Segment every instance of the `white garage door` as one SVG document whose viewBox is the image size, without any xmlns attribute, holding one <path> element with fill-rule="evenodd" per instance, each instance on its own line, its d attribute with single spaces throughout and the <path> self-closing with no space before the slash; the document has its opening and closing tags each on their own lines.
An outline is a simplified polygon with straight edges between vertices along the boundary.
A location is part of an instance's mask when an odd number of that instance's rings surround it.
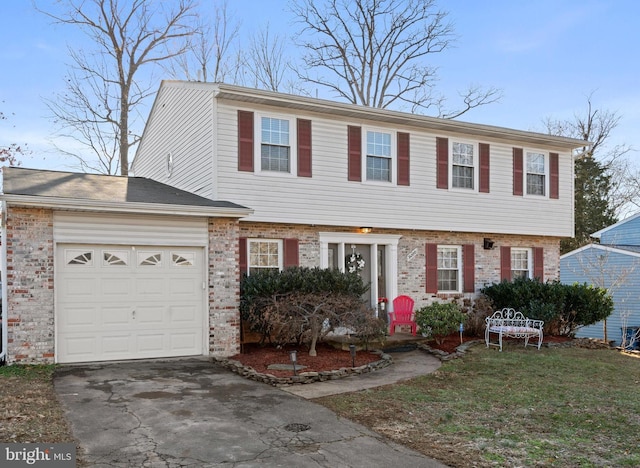
<svg viewBox="0 0 640 468">
<path fill-rule="evenodd" d="M 78 362 L 199 355 L 203 354 L 204 316 L 203 248 L 159 247 L 132 247 L 117 245 L 79 245 L 57 244 L 55 291 L 56 297 L 57 362 Z"/>
</svg>

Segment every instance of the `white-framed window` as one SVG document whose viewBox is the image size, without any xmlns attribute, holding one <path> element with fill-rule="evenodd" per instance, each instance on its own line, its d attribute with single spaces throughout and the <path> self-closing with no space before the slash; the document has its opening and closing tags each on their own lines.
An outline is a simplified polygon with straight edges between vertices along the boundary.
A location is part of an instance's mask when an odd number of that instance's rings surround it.
<svg viewBox="0 0 640 468">
<path fill-rule="evenodd" d="M 511 274 L 512 280 L 518 278 L 532 278 L 532 250 L 528 248 L 511 248 Z"/>
<path fill-rule="evenodd" d="M 266 171 L 292 173 L 292 150 L 293 140 L 292 132 L 295 128 L 291 119 L 284 118 L 273 116 L 260 116 L 260 167 L 262 171 Z"/>
<path fill-rule="evenodd" d="M 366 164 L 366 180 L 380 182 L 392 182 L 392 171 L 394 156 L 393 136 L 391 132 L 376 130 L 366 130 L 365 146 Z"/>
<path fill-rule="evenodd" d="M 451 146 L 451 188 L 457 188 L 474 190 L 476 187 L 476 179 L 478 158 L 475 144 L 467 142 L 452 141 Z"/>
<path fill-rule="evenodd" d="M 547 169 L 548 165 L 546 160 L 546 156 L 544 153 L 536 151 L 526 151 L 526 195 L 532 195 L 545 196 L 547 192 L 546 188 L 547 180 Z"/>
<path fill-rule="evenodd" d="M 248 274 L 261 270 L 277 270 L 279 271 L 283 269 L 283 245 L 282 240 L 276 239 L 247 239 L 248 257 Z"/>
<path fill-rule="evenodd" d="M 438 292 L 459 292 L 461 289 L 462 267 L 462 250 L 461 246 L 438 246 L 437 253 Z"/>
</svg>

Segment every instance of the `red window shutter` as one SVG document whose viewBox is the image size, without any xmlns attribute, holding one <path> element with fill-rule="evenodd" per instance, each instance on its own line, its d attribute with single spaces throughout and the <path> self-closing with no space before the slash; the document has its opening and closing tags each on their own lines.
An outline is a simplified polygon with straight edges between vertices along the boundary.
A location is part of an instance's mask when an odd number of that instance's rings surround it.
<svg viewBox="0 0 640 468">
<path fill-rule="evenodd" d="M 397 132 L 398 171 L 397 184 L 406 186 L 410 186 L 410 137 L 409 133 L 405 133 Z"/>
<path fill-rule="evenodd" d="M 283 239 L 283 265 L 285 268 L 299 265 L 299 244 L 298 239 L 292 238 Z"/>
<path fill-rule="evenodd" d="M 540 281 L 544 281 L 544 251 L 542 247 L 537 247 L 533 249 L 533 264 L 534 278 L 538 278 Z"/>
<path fill-rule="evenodd" d="M 475 292 L 475 261 L 474 244 L 469 244 L 467 245 L 463 245 L 463 292 Z"/>
<path fill-rule="evenodd" d="M 500 250 L 500 273 L 501 281 L 511 281 L 511 248 L 507 246 L 503 246 Z"/>
<path fill-rule="evenodd" d="M 253 172 L 254 170 L 254 112 L 238 110 L 238 170 Z"/>
<path fill-rule="evenodd" d="M 479 192 L 490 193 L 490 145 L 485 143 L 479 143 Z"/>
<path fill-rule="evenodd" d="M 513 148 L 513 195 L 522 196 L 523 194 L 523 148 Z"/>
<path fill-rule="evenodd" d="M 242 278 L 242 275 L 248 273 L 247 249 L 247 238 L 240 237 L 239 240 L 239 259 L 240 275 Z"/>
<path fill-rule="evenodd" d="M 297 119 L 297 147 L 298 169 L 298 176 L 303 177 L 312 177 L 312 156 L 311 133 L 311 120 Z"/>
<path fill-rule="evenodd" d="M 435 294 L 437 291 L 438 282 L 437 263 L 437 244 L 426 244 L 426 292 Z"/>
<path fill-rule="evenodd" d="M 361 128 L 354 126 L 348 126 L 348 181 L 361 181 L 362 173 L 362 151 Z"/>
<path fill-rule="evenodd" d="M 437 137 L 436 140 L 437 171 L 437 188 L 442 189 L 448 189 L 448 138 Z"/>
<path fill-rule="evenodd" d="M 550 175 L 550 198 L 555 199 L 559 199 L 559 157 L 558 153 L 550 153 L 549 157 Z"/>
</svg>

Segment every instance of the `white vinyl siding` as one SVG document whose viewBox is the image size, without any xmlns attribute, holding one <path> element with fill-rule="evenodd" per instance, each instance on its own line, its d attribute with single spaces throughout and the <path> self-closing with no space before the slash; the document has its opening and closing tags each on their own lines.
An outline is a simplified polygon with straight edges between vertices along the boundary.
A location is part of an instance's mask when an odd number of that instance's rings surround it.
<svg viewBox="0 0 640 468">
<path fill-rule="evenodd" d="M 145 130 L 144 139 L 141 141 L 131 168 L 136 177 L 146 177 L 211 199 L 213 191 L 213 170 L 215 131 L 212 125 L 215 101 L 210 92 L 203 89 L 177 86 L 161 87 Z M 172 161 L 172 172 L 167 171 L 169 153 Z"/>
<path fill-rule="evenodd" d="M 295 114 L 291 116 L 313 120 L 313 178 L 287 178 L 286 183 L 274 183 L 273 178 L 237 171 L 237 132 L 236 123 L 237 103 L 219 103 L 220 113 L 218 117 L 219 139 L 219 173 L 217 198 L 230 200 L 256 210 L 245 220 L 249 221 L 341 226 L 416 229 L 560 236 L 573 234 L 572 196 L 573 164 L 570 155 L 564 154 L 559 158 L 560 184 L 559 199 L 550 204 L 544 197 L 514 197 L 512 191 L 513 178 L 512 155 L 513 142 L 499 143 L 491 142 L 491 193 L 482 194 L 468 190 L 444 191 L 436 189 L 435 135 L 404 128 L 390 128 L 390 132 L 411 131 L 410 149 L 411 157 L 411 186 L 401 187 L 392 184 L 370 183 L 354 184 L 347 181 L 347 126 L 354 122 L 311 113 Z M 534 212 L 545 216 L 530 216 Z M 363 127 L 363 140 L 367 133 Z M 468 135 L 463 141 L 472 140 Z"/>
<path fill-rule="evenodd" d="M 199 160 L 203 152 L 196 152 L 192 158 L 195 166 L 190 175 L 180 168 L 180 154 L 174 154 L 176 165 L 171 183 L 184 174 L 193 180 L 192 191 L 219 200 L 227 200 L 252 208 L 254 213 L 246 217 L 246 221 L 316 225 L 384 228 L 555 236 L 572 236 L 574 228 L 573 209 L 573 162 L 571 154 L 561 148 L 543 148 L 545 152 L 557 152 L 559 156 L 559 199 L 553 200 L 539 196 L 513 197 L 513 147 L 527 147 L 525 142 L 508 139 L 481 137 L 463 132 L 453 135 L 439 131 L 374 121 L 366 121 L 319 112 L 285 109 L 214 97 L 212 90 L 208 96 L 218 110 L 211 122 L 205 117 L 198 120 L 197 126 L 208 124 L 208 140 L 215 149 L 209 152 L 210 162 L 216 169 L 194 175 L 202 165 Z M 254 112 L 254 128 L 259 129 L 259 117 L 263 115 L 291 119 L 290 132 L 295 135 L 295 118 L 312 120 L 313 133 L 313 177 L 298 178 L 292 166 L 292 176 L 284 178 L 282 173 L 275 173 L 278 177 L 260 177 L 271 172 L 250 172 L 238 171 L 237 113 L 239 109 Z M 355 184 L 347 180 L 347 129 L 349 125 L 361 127 L 364 142 L 367 130 L 387 132 L 394 136 L 399 132 L 410 132 L 410 186 L 398 186 L 392 183 L 366 183 L 363 163 L 363 183 Z M 436 185 L 435 137 L 447 137 L 450 141 L 471 142 L 475 145 L 480 141 L 491 144 L 491 193 L 479 193 L 475 190 L 437 190 Z M 156 150 L 166 154 L 171 133 L 166 125 L 160 131 L 155 128 L 159 117 L 155 116 L 149 122 L 145 137 L 152 135 L 143 148 L 143 160 Z M 181 115 L 189 121 L 183 126 L 178 117 L 166 116 L 166 121 L 183 128 L 195 123 L 195 119 Z M 182 83 L 171 89 L 189 96 Z M 292 164 L 296 163 L 295 143 L 291 140 Z M 157 102 L 154 108 L 156 113 L 165 114 Z M 207 84 L 191 84 L 197 90 Z M 166 173 L 163 155 L 161 170 Z M 254 143 L 259 147 L 258 136 Z"/>
<path fill-rule="evenodd" d="M 54 225 L 53 229 L 55 242 L 76 243 L 89 243 L 139 245 L 179 245 L 202 246 L 208 245 L 208 231 L 206 218 L 181 219 L 167 216 L 128 216 L 109 214 L 58 212 L 54 212 Z"/>
</svg>

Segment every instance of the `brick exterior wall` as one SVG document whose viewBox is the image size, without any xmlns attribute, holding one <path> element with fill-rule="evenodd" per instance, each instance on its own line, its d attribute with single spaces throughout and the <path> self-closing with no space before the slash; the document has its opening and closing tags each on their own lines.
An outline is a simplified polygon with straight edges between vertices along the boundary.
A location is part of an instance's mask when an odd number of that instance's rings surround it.
<svg viewBox="0 0 640 468">
<path fill-rule="evenodd" d="M 10 207 L 6 220 L 7 300 L 8 336 L 7 363 L 54 363 L 55 338 L 54 317 L 54 271 L 53 210 Z M 357 229 L 326 226 L 309 226 L 240 222 L 235 219 L 211 218 L 208 223 L 209 246 L 208 255 L 208 308 L 209 321 L 208 338 L 210 355 L 222 357 L 237 354 L 240 350 L 240 304 L 239 237 L 284 238 L 296 238 L 299 242 L 299 261 L 301 266 L 314 267 L 319 265 L 320 246 L 318 232 L 334 232 L 355 233 Z M 417 308 L 432 301 L 437 297 L 425 293 L 425 243 L 462 245 L 475 244 L 475 284 L 476 294 L 483 286 L 500 281 L 500 246 L 523 247 L 542 247 L 544 251 L 545 280 L 559 278 L 559 238 L 422 231 L 376 230 L 378 234 L 402 235 L 398 247 L 398 294 L 407 294 L 415 298 Z M 483 250 L 483 240 L 487 236 L 495 242 L 494 250 Z M 442 300 L 453 296 L 439 295 Z"/>
<path fill-rule="evenodd" d="M 559 279 L 560 255 L 560 237 L 542 237 L 511 235 L 499 235 L 487 233 L 459 233 L 432 231 L 398 230 L 374 229 L 375 234 L 402 235 L 398 247 L 398 295 L 405 294 L 415 299 L 417 308 L 439 299 L 450 299 L 456 297 L 470 297 L 477 296 L 481 288 L 500 281 L 500 246 L 521 247 L 532 248 L 541 246 L 544 250 L 544 280 Z M 452 245 L 474 244 L 475 248 L 475 294 L 442 294 L 434 295 L 426 293 L 425 243 Z M 319 265 L 320 246 L 318 232 L 331 232 L 358 233 L 357 228 L 343 228 L 332 226 L 304 226 L 288 224 L 249 223 L 244 222 L 240 223 L 240 236 L 251 238 L 297 238 L 299 242 L 299 266 L 314 267 Z M 494 241 L 494 249 L 484 251 L 484 238 L 489 238 Z"/>
<path fill-rule="evenodd" d="M 7 352 L 7 363 L 54 363 L 54 288 L 53 247 L 53 218 L 51 210 L 40 209 L 12 208 L 7 211 L 6 226 L 6 273 L 8 337 Z"/>
<path fill-rule="evenodd" d="M 231 219 L 211 218 L 208 223 L 209 241 L 209 351 L 212 356 L 226 357 L 240 353 L 240 315 L 239 311 L 240 295 L 240 279 L 238 243 L 239 235 L 238 219 Z"/>
</svg>

